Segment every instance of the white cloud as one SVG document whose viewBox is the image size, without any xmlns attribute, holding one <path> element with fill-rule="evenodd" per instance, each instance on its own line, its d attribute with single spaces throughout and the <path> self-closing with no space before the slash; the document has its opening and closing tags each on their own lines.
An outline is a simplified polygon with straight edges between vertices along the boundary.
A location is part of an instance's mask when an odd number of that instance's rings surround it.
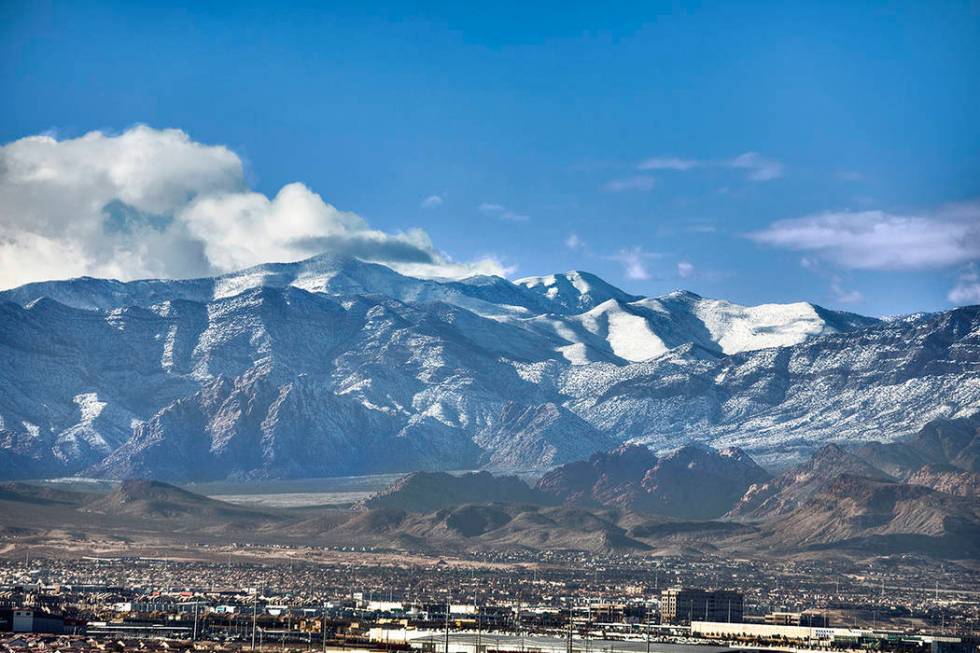
<svg viewBox="0 0 980 653">
<path fill-rule="evenodd" d="M 930 213 L 905 215 L 893 214 L 882 211 L 853 211 L 831 212 L 775 222 L 765 229 L 748 235 L 758 242 L 792 250 L 805 251 L 844 268 L 891 270 L 947 267 L 980 259 L 980 204 L 965 204 Z"/>
<path fill-rule="evenodd" d="M 623 265 L 625 278 L 633 280 L 649 280 L 651 276 L 646 264 L 647 260 L 659 257 L 659 254 L 646 251 L 639 247 L 634 247 L 621 250 L 616 254 L 608 258 L 619 262 Z"/>
<path fill-rule="evenodd" d="M 965 305 L 980 304 L 980 275 L 977 271 L 976 265 L 971 264 L 966 271 L 960 275 L 955 285 L 949 292 L 947 297 L 950 302 L 959 305 Z"/>
<path fill-rule="evenodd" d="M 577 234 L 572 233 L 565 239 L 564 243 L 567 248 L 573 250 L 578 250 L 584 247 L 585 243 Z"/>
<path fill-rule="evenodd" d="M 676 267 L 678 276 L 683 279 L 687 279 L 694 275 L 695 271 L 695 266 L 691 263 L 687 261 L 679 261 Z"/>
<path fill-rule="evenodd" d="M 271 199 L 246 187 L 241 159 L 228 148 L 197 143 L 181 130 L 158 130 L 140 125 L 115 136 L 95 131 L 78 138 L 59 141 L 46 135 L 25 138 L 0 146 L 0 287 L 11 287 L 36 280 L 87 275 L 125 279 L 148 277 L 189 277 L 221 272 L 264 262 L 297 260 L 327 250 L 440 276 L 465 276 L 472 273 L 506 273 L 506 269 L 490 256 L 471 263 L 457 263 L 435 248 L 425 233 L 418 230 L 392 234 L 374 230 L 357 214 L 338 210 L 302 184 L 287 184 Z"/>
<path fill-rule="evenodd" d="M 436 208 L 440 206 L 445 202 L 442 196 L 433 194 L 428 196 L 422 200 L 419 207 L 426 209 L 432 209 Z"/>
<path fill-rule="evenodd" d="M 642 162 L 636 167 L 640 170 L 668 170 L 687 171 L 702 164 L 698 161 L 673 157 L 653 157 Z"/>
<path fill-rule="evenodd" d="M 730 167 L 748 170 L 748 178 L 753 181 L 767 181 L 781 177 L 783 174 L 783 166 L 780 162 L 762 157 L 761 155 L 755 152 L 746 152 L 736 157 L 727 163 Z"/>
<path fill-rule="evenodd" d="M 493 203 L 482 203 L 476 208 L 483 213 L 505 221 L 522 222 L 529 220 L 530 216 L 513 211 L 502 205 Z"/>
<path fill-rule="evenodd" d="M 613 192 L 636 191 L 649 191 L 654 187 L 655 181 L 653 177 L 641 175 L 625 178 L 612 180 L 606 183 L 603 188 L 608 191 Z"/>
</svg>

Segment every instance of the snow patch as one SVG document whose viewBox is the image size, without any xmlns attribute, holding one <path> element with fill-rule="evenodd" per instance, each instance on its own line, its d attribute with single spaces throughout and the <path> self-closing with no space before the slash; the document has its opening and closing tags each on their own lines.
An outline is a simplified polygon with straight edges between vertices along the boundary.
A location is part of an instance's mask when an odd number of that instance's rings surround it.
<svg viewBox="0 0 980 653">
<path fill-rule="evenodd" d="M 77 394 L 74 398 L 74 402 L 79 406 L 81 421 L 90 423 L 96 419 L 102 412 L 107 404 L 103 401 L 99 401 L 97 393 L 93 392 Z"/>
</svg>

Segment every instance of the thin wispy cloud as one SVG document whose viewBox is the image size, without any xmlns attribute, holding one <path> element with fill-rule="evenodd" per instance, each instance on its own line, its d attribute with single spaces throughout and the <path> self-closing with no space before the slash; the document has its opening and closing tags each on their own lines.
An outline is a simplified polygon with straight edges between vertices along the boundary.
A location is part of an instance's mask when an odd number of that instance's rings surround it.
<svg viewBox="0 0 980 653">
<path fill-rule="evenodd" d="M 529 221 L 530 217 L 529 215 L 513 211 L 502 205 L 494 203 L 485 203 L 480 204 L 477 208 L 480 212 L 504 221 L 519 222 Z"/>
<path fill-rule="evenodd" d="M 884 211 L 848 211 L 830 212 L 775 222 L 765 229 L 747 235 L 756 242 L 780 248 L 805 252 L 845 269 L 894 270 L 912 270 L 947 267 L 980 260 L 980 202 L 948 207 L 937 211 L 911 214 L 897 214 Z"/>
<path fill-rule="evenodd" d="M 854 304 L 862 302 L 864 298 L 861 292 L 853 289 L 846 289 L 843 285 L 842 280 L 836 275 L 831 278 L 830 288 L 831 294 L 834 300 L 840 304 Z"/>
<path fill-rule="evenodd" d="M 420 207 L 424 209 L 433 209 L 443 205 L 444 203 L 444 199 L 442 196 L 435 194 L 428 196 L 421 201 Z"/>
<path fill-rule="evenodd" d="M 611 192 L 644 191 L 650 191 L 655 185 L 655 181 L 653 177 L 642 175 L 612 180 L 603 185 L 604 190 Z"/>
<path fill-rule="evenodd" d="M 650 280 L 652 276 L 647 266 L 647 261 L 660 257 L 659 253 L 647 251 L 638 246 L 630 248 L 625 248 L 608 258 L 620 263 L 623 267 L 624 276 L 628 279 L 633 280 Z"/>
<path fill-rule="evenodd" d="M 977 264 L 970 264 L 966 270 L 959 276 L 955 285 L 949 292 L 947 297 L 950 302 L 959 305 L 965 305 L 980 304 L 980 273 L 978 273 Z"/>
<path fill-rule="evenodd" d="M 672 156 L 659 156 L 648 158 L 636 165 L 636 169 L 642 171 L 667 170 L 672 171 L 685 172 L 697 169 L 714 168 L 727 168 L 745 171 L 749 180 L 758 182 L 774 180 L 783 176 L 784 172 L 784 165 L 779 161 L 765 157 L 755 151 L 747 151 L 731 159 L 713 160 L 688 159 Z"/>
<path fill-rule="evenodd" d="M 565 238 L 564 245 L 569 249 L 575 251 L 581 250 L 585 246 L 585 242 L 575 233 L 571 233 Z"/>
<path fill-rule="evenodd" d="M 695 273 L 695 266 L 691 263 L 687 261 L 681 261 L 676 264 L 676 269 L 678 277 L 685 279 L 692 277 Z"/>
<path fill-rule="evenodd" d="M 749 179 L 753 181 L 767 181 L 779 178 L 783 175 L 783 166 L 780 162 L 766 158 L 755 152 L 746 152 L 729 161 L 728 165 L 733 168 L 743 169 L 747 171 Z"/>
<path fill-rule="evenodd" d="M 685 159 L 674 157 L 652 157 L 641 162 L 637 167 L 638 170 L 666 170 L 687 171 L 702 164 L 695 160 Z"/>
</svg>

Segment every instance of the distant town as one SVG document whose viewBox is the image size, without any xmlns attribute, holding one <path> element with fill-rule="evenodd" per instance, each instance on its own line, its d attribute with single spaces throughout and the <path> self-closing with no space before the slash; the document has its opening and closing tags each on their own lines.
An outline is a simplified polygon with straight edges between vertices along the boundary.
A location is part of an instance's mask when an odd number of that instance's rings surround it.
<svg viewBox="0 0 980 653">
<path fill-rule="evenodd" d="M 980 640 L 980 572 L 952 564 L 928 563 L 903 556 L 861 562 L 731 560 L 704 556 L 655 558 L 625 554 L 610 556 L 571 552 L 498 552 L 443 559 L 365 550 L 250 549 L 211 551 L 197 558 L 133 556 L 66 559 L 32 557 L 29 552 L 8 552 L 0 564 L 0 651 L 240 650 L 421 651 L 425 653 L 615 653 L 712 653 L 736 649 L 866 651 L 870 650 L 936 653 L 974 653 Z"/>
</svg>

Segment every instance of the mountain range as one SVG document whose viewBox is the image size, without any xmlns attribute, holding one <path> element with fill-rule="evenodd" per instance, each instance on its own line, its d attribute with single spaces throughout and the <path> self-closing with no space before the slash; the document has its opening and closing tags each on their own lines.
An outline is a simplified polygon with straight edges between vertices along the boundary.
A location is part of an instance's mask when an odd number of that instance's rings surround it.
<svg viewBox="0 0 980 653">
<path fill-rule="evenodd" d="M 832 311 L 807 303 L 747 307 L 679 291 L 655 299 L 630 295 L 585 271 L 508 281 L 497 277 L 473 277 L 462 281 L 414 279 L 377 264 L 325 255 L 294 263 L 268 264 L 228 275 L 192 280 L 117 281 L 87 278 L 31 284 L 0 292 L 0 479 L 75 475 L 184 481 L 229 478 L 290 478 L 398 471 L 472 469 L 543 471 L 630 443 L 643 443 L 662 453 L 690 443 L 739 449 L 770 468 L 794 464 L 825 443 L 897 440 L 937 418 L 969 415 L 980 405 L 980 306 L 886 321 Z M 670 478 L 667 462 L 658 476 Z"/>
<path fill-rule="evenodd" d="M 606 530 L 607 543 L 626 548 L 655 548 L 670 544 L 690 547 L 721 546 L 737 551 L 777 550 L 794 554 L 830 550 L 876 554 L 923 553 L 931 556 L 974 559 L 980 555 L 980 496 L 976 493 L 980 468 L 970 454 L 980 442 L 980 415 L 953 421 L 939 420 L 895 443 L 870 445 L 881 454 L 875 463 L 894 460 L 897 453 L 932 445 L 931 463 L 893 468 L 896 477 L 862 458 L 868 443 L 853 444 L 846 449 L 832 443 L 821 448 L 809 459 L 773 478 L 741 450 L 715 450 L 702 446 L 687 446 L 659 457 L 644 446 L 630 445 L 555 468 L 530 487 L 514 477 L 494 477 L 485 472 L 451 476 L 422 472 L 409 475 L 360 505 L 360 510 L 431 514 L 429 518 L 472 523 L 459 538 L 493 541 L 506 525 L 509 541 L 514 541 L 516 515 L 555 515 L 554 505 L 590 513 L 598 520 L 622 530 Z"/>
<path fill-rule="evenodd" d="M 773 478 L 743 452 L 689 445 L 659 457 L 644 446 L 629 445 L 555 468 L 532 485 L 517 477 L 486 473 L 413 472 L 357 505 L 286 508 L 226 503 L 159 481 L 125 480 L 108 489 L 77 493 L 49 485 L 10 482 L 0 485 L 0 534 L 8 542 L 77 550 L 87 547 L 183 547 L 190 542 L 208 544 L 368 547 L 433 554 L 475 551 L 576 551 L 746 555 L 862 558 L 897 554 L 963 561 L 980 559 L 980 503 L 975 495 L 921 481 L 935 478 L 934 468 L 977 482 L 977 464 L 968 457 L 980 437 L 980 416 L 934 423 L 899 442 L 874 447 L 882 454 L 878 460 L 895 461 L 897 453 L 931 443 L 940 462 L 929 462 L 915 470 L 902 466 L 899 479 L 859 457 L 865 444 L 824 446 L 809 459 Z"/>
</svg>

